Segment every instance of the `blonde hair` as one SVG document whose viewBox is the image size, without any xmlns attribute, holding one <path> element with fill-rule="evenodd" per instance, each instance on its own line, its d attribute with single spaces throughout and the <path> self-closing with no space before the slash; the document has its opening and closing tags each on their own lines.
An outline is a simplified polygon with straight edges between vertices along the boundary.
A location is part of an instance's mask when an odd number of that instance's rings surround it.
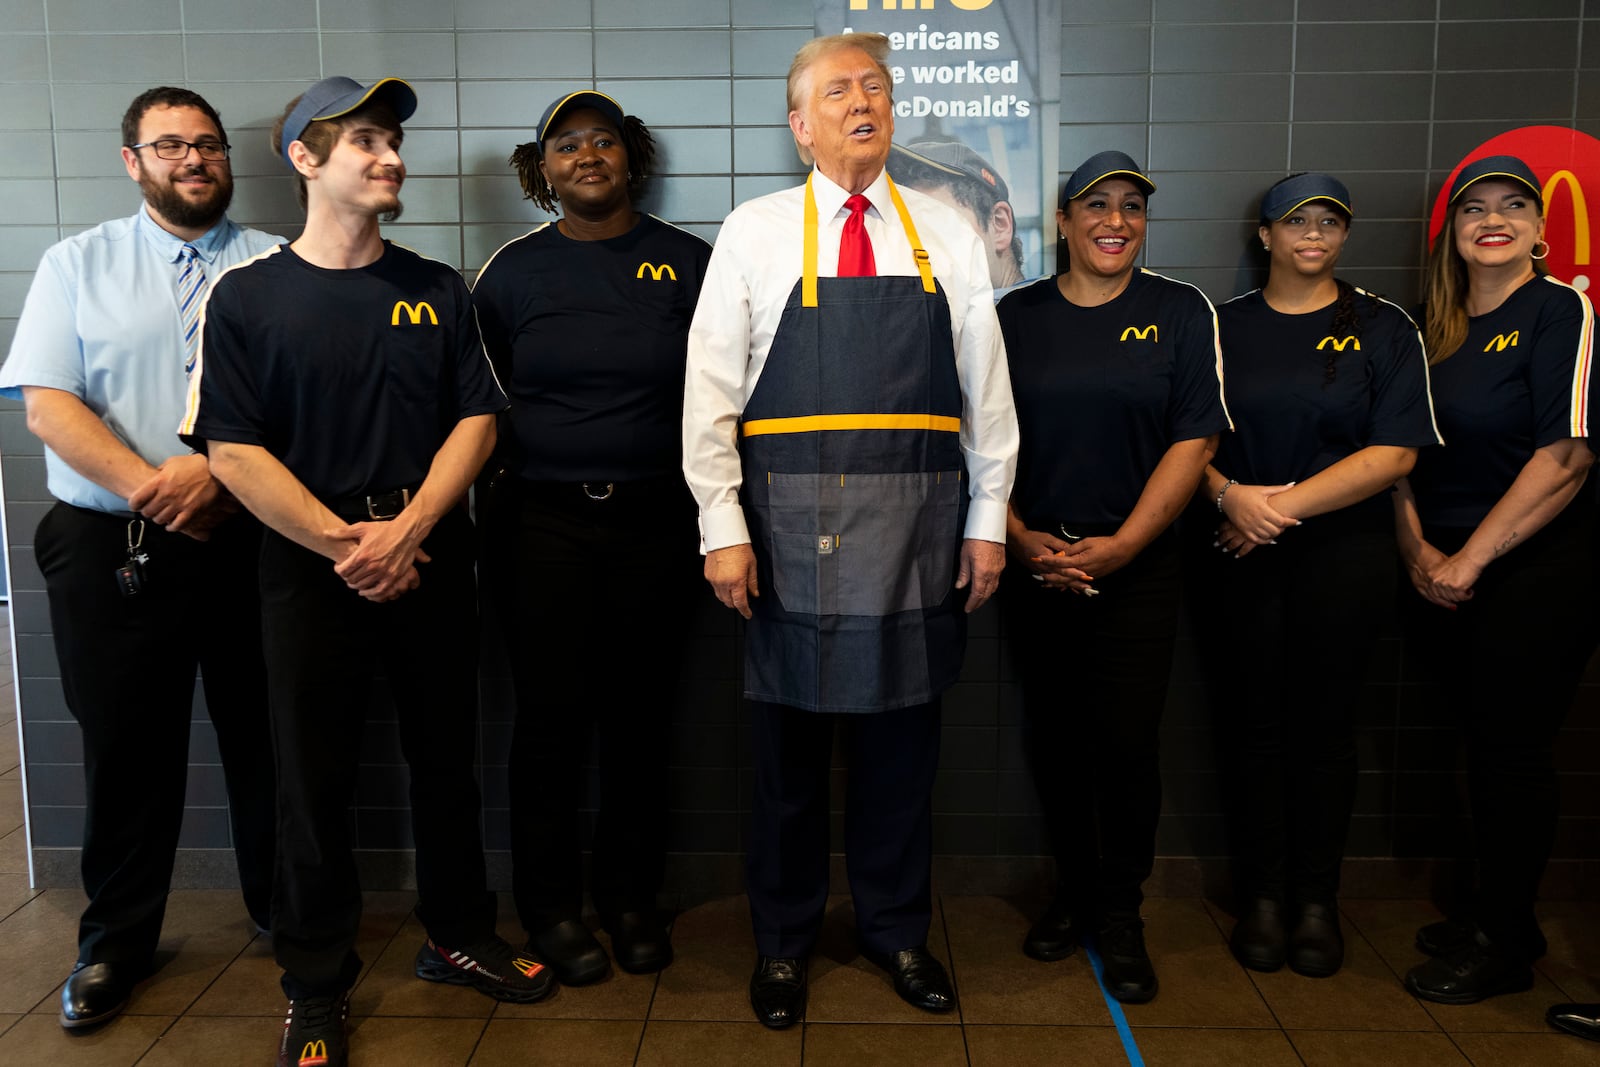
<svg viewBox="0 0 1600 1067">
<path fill-rule="evenodd" d="M 1455 353 L 1464 342 L 1469 330 L 1469 317 L 1464 306 L 1468 288 L 1468 268 L 1456 245 L 1452 224 L 1460 206 L 1452 206 L 1446 215 L 1444 225 L 1431 247 L 1427 262 L 1423 302 L 1423 338 L 1429 365 L 1436 365 Z M 1549 273 L 1541 260 L 1532 260 L 1534 272 L 1543 275 Z M 1539 217 L 1543 219 L 1543 204 L 1539 201 Z"/>
<path fill-rule="evenodd" d="M 800 110 L 801 94 L 810 67 L 821 58 L 835 52 L 854 49 L 864 52 L 871 58 L 882 75 L 892 104 L 893 77 L 888 67 L 889 40 L 883 34 L 858 32 L 821 37 L 809 41 L 798 50 L 791 64 L 787 80 L 787 105 L 790 113 Z M 802 162 L 808 166 L 814 164 L 814 157 L 808 148 L 796 142 L 796 148 Z"/>
</svg>

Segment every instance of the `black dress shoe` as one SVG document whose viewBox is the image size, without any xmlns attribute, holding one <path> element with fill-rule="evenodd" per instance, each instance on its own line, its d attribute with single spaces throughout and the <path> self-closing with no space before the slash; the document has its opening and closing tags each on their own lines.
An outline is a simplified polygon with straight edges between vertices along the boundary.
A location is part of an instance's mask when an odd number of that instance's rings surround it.
<svg viewBox="0 0 1600 1067">
<path fill-rule="evenodd" d="M 1108 921 L 1099 935 L 1098 940 L 1106 989 L 1118 1002 L 1138 1004 L 1147 1003 L 1157 995 L 1158 982 L 1144 942 L 1142 919 L 1136 918 Z"/>
<path fill-rule="evenodd" d="M 1300 915 L 1289 937 L 1287 958 L 1291 970 L 1300 975 L 1317 978 L 1331 977 L 1343 966 L 1344 944 L 1336 906 L 1308 903 L 1301 907 Z"/>
<path fill-rule="evenodd" d="M 1415 939 L 1416 948 L 1427 955 L 1435 957 L 1449 955 L 1466 948 L 1473 939 L 1476 928 L 1472 923 L 1456 919 L 1446 919 L 1425 925 L 1418 930 Z M 1525 941 L 1531 963 L 1544 958 L 1548 951 L 1548 942 L 1536 925 Z"/>
<path fill-rule="evenodd" d="M 618 966 L 628 973 L 639 974 L 658 972 L 672 962 L 673 951 L 668 932 L 657 914 L 652 912 L 624 912 L 607 921 L 604 926 L 611 936 L 613 956 Z"/>
<path fill-rule="evenodd" d="M 945 968 L 922 944 L 886 955 L 864 950 L 863 954 L 868 960 L 892 975 L 895 992 L 905 1001 L 922 1010 L 934 1013 L 947 1013 L 956 1007 L 956 997 Z"/>
<path fill-rule="evenodd" d="M 1288 949 L 1288 935 L 1285 927 L 1282 904 L 1273 898 L 1257 898 L 1242 916 L 1230 935 L 1230 949 L 1235 958 L 1245 967 L 1257 971 L 1269 973 L 1279 970 L 1285 962 Z"/>
<path fill-rule="evenodd" d="M 1081 940 L 1079 927 L 1069 906 L 1063 901 L 1057 900 L 1051 904 L 1044 913 L 1029 929 L 1023 943 L 1023 951 L 1028 957 L 1045 962 L 1053 962 L 1066 958 L 1075 952 Z"/>
<path fill-rule="evenodd" d="M 750 1003 L 759 1022 L 770 1029 L 784 1029 L 793 1025 L 803 1017 L 806 1005 L 807 965 L 803 959 L 760 956 L 757 961 L 749 986 Z"/>
<path fill-rule="evenodd" d="M 79 962 L 64 984 L 61 995 L 60 1025 L 68 1029 L 86 1028 L 103 1024 L 118 1015 L 126 1005 L 136 978 L 128 965 L 104 963 L 86 965 Z"/>
<path fill-rule="evenodd" d="M 1406 988 L 1420 999 L 1447 1004 L 1471 1004 L 1495 995 L 1526 991 L 1534 985 L 1532 970 L 1527 960 L 1490 942 L 1480 931 L 1467 945 L 1452 953 L 1432 959 L 1410 970 L 1405 979 Z"/>
<path fill-rule="evenodd" d="M 610 962 L 604 949 L 585 925 L 578 919 L 568 919 L 549 927 L 533 936 L 526 946 L 554 969 L 560 984 L 572 986 L 587 984 L 603 978 L 609 972 Z"/>
<path fill-rule="evenodd" d="M 1552 1027 L 1589 1040 L 1600 1042 L 1600 1003 L 1568 1003 L 1554 1005 L 1546 1012 L 1546 1020 Z"/>
</svg>

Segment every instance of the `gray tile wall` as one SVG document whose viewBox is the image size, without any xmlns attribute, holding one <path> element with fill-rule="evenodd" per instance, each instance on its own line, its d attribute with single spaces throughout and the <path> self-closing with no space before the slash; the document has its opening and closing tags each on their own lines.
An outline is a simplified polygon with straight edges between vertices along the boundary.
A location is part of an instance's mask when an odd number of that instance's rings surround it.
<svg viewBox="0 0 1600 1067">
<path fill-rule="evenodd" d="M 190 84 L 221 109 L 235 144 L 236 218 L 281 233 L 299 230 L 294 193 L 266 145 L 266 130 L 286 100 L 323 74 L 404 75 L 418 87 L 422 106 L 407 130 L 407 214 L 390 235 L 471 272 L 497 247 L 543 217 L 520 194 L 504 159 L 556 93 L 589 84 L 614 94 L 653 127 L 664 159 L 646 207 L 711 238 L 734 203 L 794 182 L 799 170 L 782 113 L 783 78 L 794 49 L 811 35 L 812 7 L 804 0 L 374 0 L 118 0 L 0 0 L 0 351 L 8 346 L 33 267 L 49 243 L 138 205 L 117 157 L 117 122 L 129 98 L 152 83 Z M 1063 0 L 1060 163 L 1064 174 L 1094 150 L 1118 146 L 1147 161 L 1158 184 L 1147 262 L 1225 298 L 1252 285 L 1253 203 L 1266 184 L 1290 170 L 1333 169 L 1349 182 L 1362 213 L 1346 261 L 1351 279 L 1409 302 L 1416 297 L 1425 219 L 1434 191 L 1460 155 L 1491 134 L 1535 121 L 1600 129 L 1600 22 L 1577 0 Z M 31 536 L 47 504 L 40 451 L 17 406 L 0 403 L 0 457 L 35 850 L 72 849 L 80 836 L 82 787 L 77 733 L 62 701 Z M 1043 843 L 1021 752 L 1017 693 L 995 615 L 979 613 L 963 679 L 947 700 L 945 759 L 937 788 L 937 849 L 945 856 L 1026 857 Z M 1361 711 L 1363 784 L 1351 851 L 1358 856 L 1431 856 L 1448 852 L 1439 823 L 1459 816 L 1446 711 L 1430 698 L 1388 627 Z M 703 603 L 689 676 L 677 696 L 673 805 L 676 848 L 700 856 L 741 850 L 749 776 L 739 712 L 739 634 L 728 614 Z M 1184 639 L 1176 667 L 1163 756 L 1168 778 L 1162 853 L 1213 857 L 1224 850 L 1210 728 L 1191 643 Z M 1587 683 L 1560 751 L 1568 787 L 1560 855 L 1600 854 L 1600 674 Z M 393 720 L 380 693 L 365 746 L 356 822 L 362 846 L 379 850 L 407 847 L 403 771 Z M 483 783 L 490 844 L 504 846 L 509 702 L 502 654 L 486 650 Z M 197 696 L 186 848 L 227 846 L 216 751 Z"/>
</svg>

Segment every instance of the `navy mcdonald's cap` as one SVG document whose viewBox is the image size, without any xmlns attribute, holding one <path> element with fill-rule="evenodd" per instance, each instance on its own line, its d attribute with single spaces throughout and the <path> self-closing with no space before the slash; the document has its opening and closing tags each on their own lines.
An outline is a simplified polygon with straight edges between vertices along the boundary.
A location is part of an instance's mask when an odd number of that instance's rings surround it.
<svg viewBox="0 0 1600 1067">
<path fill-rule="evenodd" d="M 1453 205 L 1473 183 L 1488 179 L 1504 180 L 1523 185 L 1542 205 L 1543 193 L 1537 177 L 1527 163 L 1518 157 L 1507 155 L 1485 157 L 1467 164 L 1460 171 L 1450 189 L 1448 204 Z"/>
<path fill-rule="evenodd" d="M 417 96 L 412 87 L 402 79 L 390 77 L 382 78 L 365 87 L 349 77 L 331 76 L 316 83 L 305 92 L 284 122 L 281 135 L 281 153 L 286 162 L 293 167 L 288 151 L 290 144 L 300 138 L 312 122 L 340 117 L 355 110 L 374 98 L 386 101 L 393 109 L 401 123 L 410 118 L 417 108 Z"/>
<path fill-rule="evenodd" d="M 1280 221 L 1293 211 L 1310 202 L 1320 200 L 1329 201 L 1353 218 L 1352 200 L 1347 188 L 1337 179 L 1325 174 L 1305 173 L 1285 179 L 1272 186 L 1263 197 L 1260 210 L 1261 216 L 1270 221 Z"/>
<path fill-rule="evenodd" d="M 582 90 L 567 94 L 557 99 L 548 106 L 538 124 L 536 131 L 536 141 L 542 146 L 555 122 L 567 111 L 579 108 L 593 108 L 615 124 L 618 134 L 622 132 L 625 116 L 622 108 L 616 100 L 608 95 L 594 90 Z"/>
<path fill-rule="evenodd" d="M 1155 191 L 1156 186 L 1143 172 L 1131 156 L 1116 150 L 1106 150 L 1091 156 L 1070 176 L 1063 190 L 1060 205 L 1064 210 L 1068 202 L 1082 195 L 1099 182 L 1113 176 L 1129 177 L 1147 197 Z"/>
<path fill-rule="evenodd" d="M 987 160 L 965 143 L 948 139 L 925 139 L 911 142 L 907 145 L 892 143 L 889 168 L 893 178 L 896 169 L 894 161 L 898 157 L 923 165 L 935 171 L 955 177 L 970 180 L 994 191 L 998 200 L 1009 202 L 1009 191 L 1005 180 Z"/>
</svg>

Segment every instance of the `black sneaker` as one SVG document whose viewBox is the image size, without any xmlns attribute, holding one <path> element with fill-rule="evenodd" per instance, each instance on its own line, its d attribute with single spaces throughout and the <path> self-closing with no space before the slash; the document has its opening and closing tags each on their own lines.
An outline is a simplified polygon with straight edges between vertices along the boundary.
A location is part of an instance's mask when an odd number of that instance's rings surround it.
<svg viewBox="0 0 1600 1067">
<path fill-rule="evenodd" d="M 495 935 L 457 950 L 451 950 L 427 940 L 417 953 L 414 974 L 427 981 L 469 986 L 497 1000 L 524 1003 L 539 1001 L 552 993 L 557 985 L 555 976 L 546 965 L 514 950 L 510 944 Z"/>
<path fill-rule="evenodd" d="M 1097 939 L 1102 962 L 1106 990 L 1119 1002 L 1137 1004 L 1148 1003 L 1158 992 L 1158 982 L 1144 942 L 1142 919 L 1135 918 L 1107 922 Z"/>
<path fill-rule="evenodd" d="M 330 997 L 310 997 L 291 1000 L 277 1058 L 277 1067 L 346 1067 L 349 1061 L 346 1025 L 349 1012 L 348 993 L 343 993 Z"/>
</svg>

